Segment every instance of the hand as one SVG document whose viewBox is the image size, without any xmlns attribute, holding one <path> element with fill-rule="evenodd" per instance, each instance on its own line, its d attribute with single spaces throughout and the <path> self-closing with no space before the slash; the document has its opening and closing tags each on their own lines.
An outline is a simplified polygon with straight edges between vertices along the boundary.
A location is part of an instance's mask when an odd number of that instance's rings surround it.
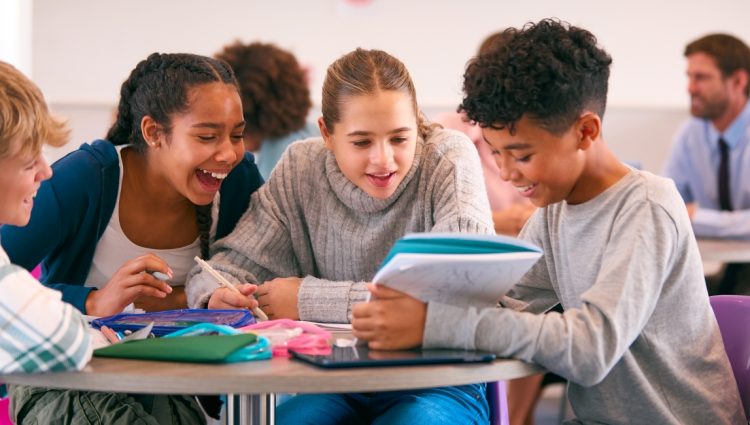
<svg viewBox="0 0 750 425">
<path fill-rule="evenodd" d="M 216 290 L 209 299 L 208 306 L 209 309 L 251 309 L 258 306 L 258 302 L 254 299 L 253 295 L 257 289 L 257 285 L 249 284 L 243 284 L 234 286 L 239 290 L 239 294 L 229 288 L 222 287 Z"/>
<path fill-rule="evenodd" d="M 423 337 L 427 308 L 426 304 L 399 291 L 380 285 L 372 283 L 367 285 L 372 295 L 372 301 L 365 303 L 361 303 L 354 306 L 353 311 L 352 330 L 355 337 L 367 341 L 369 348 L 376 350 L 403 349 L 413 348 L 421 345 Z"/>
<path fill-rule="evenodd" d="M 696 211 L 698 208 L 698 204 L 695 202 L 691 203 L 686 204 L 688 215 L 691 221 L 692 221 Z"/>
<path fill-rule="evenodd" d="M 164 298 L 172 292 L 172 288 L 165 282 L 153 277 L 148 271 L 153 272 L 157 271 L 165 274 L 170 277 L 173 275 L 172 271 L 164 260 L 153 254 L 149 253 L 124 263 L 110 279 L 103 288 L 90 292 L 85 302 L 86 314 L 100 316 L 107 316 L 119 313 L 127 306 L 139 298 L 146 297 Z"/>
<path fill-rule="evenodd" d="M 184 286 L 172 286 L 173 291 L 164 298 L 158 298 L 146 296 L 137 298 L 134 302 L 134 306 L 147 312 L 181 309 L 187 309 L 187 298 Z"/>
<path fill-rule="evenodd" d="M 286 318 L 299 321 L 298 298 L 299 289 L 303 278 L 293 277 L 286 278 L 277 278 L 270 281 L 266 282 L 258 287 L 257 296 L 260 308 L 265 312 L 269 319 L 277 319 Z"/>
</svg>

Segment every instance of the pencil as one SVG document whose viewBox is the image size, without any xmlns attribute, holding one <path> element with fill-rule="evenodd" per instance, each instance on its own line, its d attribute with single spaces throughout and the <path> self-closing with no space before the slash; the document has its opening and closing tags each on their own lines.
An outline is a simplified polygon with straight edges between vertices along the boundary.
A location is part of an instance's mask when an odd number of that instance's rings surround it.
<svg viewBox="0 0 750 425">
<path fill-rule="evenodd" d="M 228 288 L 241 295 L 241 292 L 223 276 L 219 273 L 208 263 L 197 256 L 193 257 L 197 263 L 201 266 L 203 270 L 207 272 L 216 280 L 219 285 L 223 287 Z M 261 321 L 265 321 L 269 319 L 266 314 L 258 307 L 254 307 L 252 310 L 253 314 Z"/>
</svg>

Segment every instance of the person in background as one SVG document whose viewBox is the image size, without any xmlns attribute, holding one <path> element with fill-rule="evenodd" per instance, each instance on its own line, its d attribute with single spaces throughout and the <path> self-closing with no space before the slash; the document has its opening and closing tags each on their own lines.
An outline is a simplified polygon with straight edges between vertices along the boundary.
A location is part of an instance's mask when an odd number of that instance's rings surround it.
<svg viewBox="0 0 750 425">
<path fill-rule="evenodd" d="M 487 193 L 493 214 L 493 222 L 497 233 L 516 237 L 535 208 L 527 199 L 523 198 L 513 186 L 501 179 L 498 167 L 494 160 L 490 148 L 482 136 L 481 128 L 477 125 L 470 122 L 463 113 L 451 112 L 438 115 L 434 121 L 440 124 L 445 128 L 455 129 L 464 133 L 472 140 L 479 154 L 482 166 Z M 502 46 L 513 35 L 512 31 L 500 31 L 492 34 L 484 39 L 480 46 L 477 55 L 482 55 Z"/>
<path fill-rule="evenodd" d="M 408 232 L 459 232 L 488 234 L 494 232 L 477 154 L 467 137 L 456 131 L 440 129 L 425 120 L 418 107 L 414 85 L 403 63 L 384 51 L 356 49 L 338 59 L 328 68 L 322 95 L 322 117 L 318 120 L 322 136 L 290 145 L 266 184 L 253 195 L 249 208 L 233 233 L 216 243 L 210 264 L 234 283 L 257 283 L 257 301 L 217 287 L 214 279 L 198 268 L 192 271 L 186 288 L 190 307 L 229 308 L 260 306 L 272 319 L 285 318 L 334 323 L 349 323 L 353 306 L 367 298 L 366 282 L 371 280 L 391 246 Z M 307 394 L 295 396 L 277 407 L 276 415 L 278 424 L 406 423 L 411 424 L 487 424 L 489 412 L 484 384 L 405 391 L 344 394 Z"/>
<path fill-rule="evenodd" d="M 121 312 L 130 304 L 151 311 L 184 308 L 188 304 L 183 284 L 197 254 L 207 260 L 211 241 L 230 233 L 248 205 L 251 194 L 263 183 L 251 156 L 243 147 L 244 120 L 238 87 L 232 69 L 223 61 L 198 55 L 153 53 L 139 63 L 121 87 L 117 118 L 104 139 L 85 145 L 53 164 L 54 176 L 41 185 L 28 227 L 3 226 L 0 232 L 10 258 L 29 270 L 42 261 L 42 282 L 61 291 L 63 297 L 88 315 L 105 316 Z M 17 424 L 25 421 L 83 423 L 92 417 L 105 424 L 156 420 L 161 423 L 188 424 L 205 422 L 205 418 L 194 397 L 54 390 L 21 386 L 10 386 Z M 204 398 L 207 414 L 218 418 L 220 405 L 215 398 Z M 150 272 L 162 272 L 168 280 L 160 280 Z"/>
<path fill-rule="evenodd" d="M 306 121 L 312 104 L 306 73 L 292 53 L 272 44 L 256 42 L 245 45 L 238 41 L 227 46 L 214 56 L 229 63 L 236 75 L 240 89 L 246 126 L 244 136 L 245 149 L 254 153 L 259 170 L 264 179 L 268 179 L 272 170 L 286 149 L 292 142 L 320 135 L 317 125 Z"/>
<path fill-rule="evenodd" d="M 501 301 L 501 308 L 462 307 L 435 302 L 425 303 L 382 285 L 369 285 L 374 301 L 354 306 L 352 325 L 354 336 L 366 341 L 371 349 L 442 348 L 477 349 L 536 363 L 568 380 L 567 395 L 577 419 L 570 423 L 738 424 L 746 422 L 739 394 L 704 283 L 699 252 L 684 203 L 670 180 L 628 166 L 619 161 L 606 145 L 601 132 L 607 96 L 611 58 L 589 31 L 551 19 L 525 25 L 502 49 L 472 61 L 465 74 L 462 110 L 481 126 L 504 176 L 538 207 L 519 237 L 541 247 L 544 255 Z M 559 302 L 565 311 L 543 313 Z"/>
<path fill-rule="evenodd" d="M 0 374 L 75 370 L 83 368 L 92 356 L 91 338 L 88 333 L 88 325 L 80 313 L 72 306 L 62 301 L 60 293 L 43 286 L 24 269 L 13 264 L 0 245 L 0 360 Z M 52 172 L 42 153 L 42 145 L 60 146 L 68 142 L 69 132 L 65 123 L 57 120 L 50 115 L 42 94 L 36 85 L 10 64 L 0 61 L 0 225 L 24 226 L 29 222 L 34 204 L 34 198 L 42 182 L 50 178 Z M 0 385 L 0 393 L 5 391 Z"/>
<path fill-rule="evenodd" d="M 750 48 L 741 40 L 729 34 L 708 34 L 688 44 L 684 52 L 687 62 L 688 92 L 690 96 L 690 112 L 693 117 L 686 122 L 679 131 L 664 172 L 666 176 L 672 178 L 688 208 L 696 237 L 750 239 L 750 103 L 748 97 L 750 90 Z M 750 285 L 750 264 L 729 264 L 715 291 L 719 293 L 733 293 L 737 284 Z"/>
</svg>

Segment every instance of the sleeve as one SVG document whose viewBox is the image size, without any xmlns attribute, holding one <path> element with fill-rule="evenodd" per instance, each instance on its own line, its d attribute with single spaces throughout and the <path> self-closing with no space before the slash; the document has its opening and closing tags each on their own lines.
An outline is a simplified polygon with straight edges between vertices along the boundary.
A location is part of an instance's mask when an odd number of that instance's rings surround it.
<svg viewBox="0 0 750 425">
<path fill-rule="evenodd" d="M 479 157 L 475 148 L 465 135 L 452 131 L 436 131 L 437 135 L 432 137 L 443 137 L 448 139 L 441 143 L 447 149 L 438 160 L 427 188 L 433 203 L 434 224 L 430 232 L 452 232 L 494 234 L 494 226 L 487 196 Z M 430 158 L 424 158 L 427 167 Z"/>
<path fill-rule="evenodd" d="M 702 208 L 698 207 L 693 215 L 692 222 L 695 235 L 699 237 L 727 238 L 746 239 L 750 239 L 750 209 L 739 210 L 735 211 L 724 211 Z"/>
<path fill-rule="evenodd" d="M 97 174 L 99 167 L 92 168 L 87 158 L 87 154 L 78 149 L 53 165 L 53 177 L 42 183 L 34 200 L 35 203 L 29 223 L 22 227 L 7 225 L 0 227 L 0 239 L 12 263 L 19 265 L 27 270 L 32 270 L 51 254 L 61 252 L 70 248 L 70 241 L 77 237 L 75 229 L 80 228 L 80 223 L 87 208 L 91 208 L 87 197 L 90 190 L 101 190 L 101 184 Z M 75 282 L 66 283 L 45 281 L 45 285 L 61 292 L 64 301 L 72 304 L 81 311 L 85 311 L 85 300 L 92 289 Z"/>
<path fill-rule="evenodd" d="M 61 301 L 59 292 L 46 288 L 34 279 L 28 272 L 17 266 L 7 264 L 0 267 L 0 284 L 3 294 L 0 304 L 0 327 L 3 331 L 0 335 L 0 374 L 20 372 L 35 372 L 77 370 L 83 368 L 90 359 L 92 354 L 91 340 L 86 322 L 78 311 L 70 305 Z"/>
<path fill-rule="evenodd" d="M 287 209 L 294 205 L 293 196 L 293 179 L 285 179 L 286 175 L 292 172 L 289 157 L 285 156 L 279 164 L 267 183 L 252 195 L 248 209 L 242 216 L 231 233 L 211 246 L 212 255 L 209 264 L 234 283 L 246 283 L 261 284 L 276 277 L 299 276 L 301 272 L 296 259 L 289 229 L 285 214 Z M 196 266 L 188 275 L 186 289 L 189 306 L 193 308 L 205 307 L 210 297 L 218 287 L 213 278 Z"/>
<path fill-rule="evenodd" d="M 689 150 L 687 147 L 686 136 L 689 129 L 687 124 L 678 134 L 673 144 L 672 149 L 665 166 L 663 174 L 674 181 L 678 191 L 683 199 L 687 203 L 691 203 L 695 201 L 695 197 L 690 188 L 689 178 L 692 173 L 690 163 Z"/>
<path fill-rule="evenodd" d="M 566 310 L 563 314 L 553 312 L 541 315 L 504 309 L 459 309 L 452 306 L 430 304 L 425 327 L 432 328 L 451 321 L 451 329 L 426 332 L 424 344 L 428 347 L 454 347 L 487 350 L 504 357 L 514 357 L 539 364 L 579 385 L 592 386 L 601 381 L 617 363 L 642 331 L 655 308 L 670 266 L 675 262 L 676 254 L 677 228 L 670 216 L 660 206 L 635 205 L 627 212 L 623 212 L 612 230 L 611 242 L 604 249 L 601 267 L 593 285 L 581 295 L 581 307 Z"/>
</svg>

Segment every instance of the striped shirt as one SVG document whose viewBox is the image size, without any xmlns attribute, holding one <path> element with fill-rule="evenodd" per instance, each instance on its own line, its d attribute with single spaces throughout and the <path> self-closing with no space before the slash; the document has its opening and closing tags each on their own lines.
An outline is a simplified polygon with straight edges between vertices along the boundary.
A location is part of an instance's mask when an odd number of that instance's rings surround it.
<svg viewBox="0 0 750 425">
<path fill-rule="evenodd" d="M 78 311 L 70 305 L 61 301 L 61 293 L 45 287 L 37 281 L 24 269 L 11 263 L 5 251 L 0 246 L 0 375 L 19 372 L 37 372 L 82 369 L 90 359 L 92 354 L 91 341 L 86 322 Z"/>
</svg>

